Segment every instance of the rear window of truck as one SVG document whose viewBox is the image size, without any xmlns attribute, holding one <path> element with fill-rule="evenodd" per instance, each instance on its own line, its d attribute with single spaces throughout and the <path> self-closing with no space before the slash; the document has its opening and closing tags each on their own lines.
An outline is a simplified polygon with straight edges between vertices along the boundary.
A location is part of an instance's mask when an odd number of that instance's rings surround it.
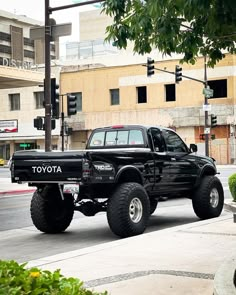
<svg viewBox="0 0 236 295">
<path fill-rule="evenodd" d="M 92 134 L 89 143 L 89 148 L 99 147 L 103 147 L 126 146 L 137 146 L 143 146 L 144 142 L 143 135 L 141 130 L 109 130 L 107 131 L 99 131 Z"/>
</svg>

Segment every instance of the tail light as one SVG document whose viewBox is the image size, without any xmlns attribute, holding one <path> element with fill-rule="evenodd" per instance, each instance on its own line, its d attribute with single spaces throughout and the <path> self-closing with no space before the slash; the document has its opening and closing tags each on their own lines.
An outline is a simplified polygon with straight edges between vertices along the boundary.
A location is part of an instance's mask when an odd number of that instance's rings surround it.
<svg viewBox="0 0 236 295">
<path fill-rule="evenodd" d="M 90 161 L 86 159 L 83 159 L 82 164 L 82 178 L 87 179 L 85 178 L 89 178 L 92 174 L 92 171 Z"/>
</svg>

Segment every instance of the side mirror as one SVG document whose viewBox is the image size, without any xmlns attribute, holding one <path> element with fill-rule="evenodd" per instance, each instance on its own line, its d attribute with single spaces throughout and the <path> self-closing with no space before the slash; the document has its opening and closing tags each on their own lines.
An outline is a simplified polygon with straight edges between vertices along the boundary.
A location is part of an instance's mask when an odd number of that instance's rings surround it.
<svg viewBox="0 0 236 295">
<path fill-rule="evenodd" d="M 196 144 L 190 144 L 190 151 L 193 152 L 197 152 L 198 149 Z"/>
</svg>

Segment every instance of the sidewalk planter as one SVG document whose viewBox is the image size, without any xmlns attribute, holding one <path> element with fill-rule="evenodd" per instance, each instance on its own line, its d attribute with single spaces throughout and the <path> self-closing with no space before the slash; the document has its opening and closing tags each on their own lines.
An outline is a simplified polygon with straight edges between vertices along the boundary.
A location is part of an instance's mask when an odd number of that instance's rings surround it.
<svg viewBox="0 0 236 295">
<path fill-rule="evenodd" d="M 101 293 L 94 292 L 90 290 L 86 290 L 83 286 L 83 282 L 76 278 L 67 278 L 60 274 L 60 269 L 52 272 L 45 270 L 41 270 L 34 267 L 29 269 L 25 268 L 26 264 L 19 264 L 15 261 L 6 261 L 0 260 L 0 294 L 19 294 L 23 295 L 30 294 L 44 295 L 42 294 L 69 295 L 107 295 L 107 292 Z"/>
<path fill-rule="evenodd" d="M 232 197 L 234 202 L 236 202 L 236 173 L 232 174 L 228 179 L 229 190 L 230 190 Z"/>
</svg>

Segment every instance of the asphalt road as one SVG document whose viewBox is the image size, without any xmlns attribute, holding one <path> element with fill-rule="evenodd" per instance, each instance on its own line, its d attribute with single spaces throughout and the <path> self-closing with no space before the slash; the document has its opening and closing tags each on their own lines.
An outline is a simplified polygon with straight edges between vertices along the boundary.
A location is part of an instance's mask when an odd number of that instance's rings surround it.
<svg viewBox="0 0 236 295">
<path fill-rule="evenodd" d="M 84 217 L 80 212 L 75 212 L 74 218 L 69 228 L 64 233 L 53 235 L 45 234 L 38 231 L 32 224 L 30 216 L 30 205 L 31 195 L 22 195 L 18 196 L 0 197 L 0 247 L 1 259 L 12 259 L 23 262 L 73 250 L 80 249 L 99 244 L 108 242 L 119 239 L 110 230 L 107 221 L 105 213 L 100 213 L 93 217 Z M 198 222 L 199 220 L 195 215 L 192 208 L 191 201 L 187 199 L 174 199 L 164 202 L 160 202 L 154 214 L 150 218 L 149 224 L 145 234 L 149 232 L 171 227 L 187 223 Z M 225 192 L 225 197 L 229 199 L 230 195 L 227 184 L 228 176 L 235 172 L 231 169 L 225 168 L 220 170 L 221 174 L 219 176 L 222 182 Z M 9 177 L 9 171 L 0 169 L 0 177 Z M 223 215 L 232 214 L 228 212 L 222 212 Z"/>
</svg>

